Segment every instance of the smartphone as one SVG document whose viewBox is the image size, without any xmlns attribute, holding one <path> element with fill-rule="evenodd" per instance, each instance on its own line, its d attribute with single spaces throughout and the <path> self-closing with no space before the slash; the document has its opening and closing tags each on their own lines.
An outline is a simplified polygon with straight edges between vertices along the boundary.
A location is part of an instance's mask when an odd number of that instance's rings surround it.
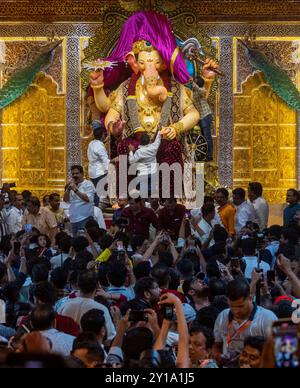
<svg viewBox="0 0 300 388">
<path fill-rule="evenodd" d="M 117 249 L 120 253 L 120 251 L 124 251 L 124 246 L 122 241 L 117 241 Z"/>
<path fill-rule="evenodd" d="M 161 311 L 164 319 L 171 321 L 175 320 L 176 318 L 174 307 L 173 305 L 169 305 L 165 304 L 167 305 L 161 305 L 160 308 Z"/>
<path fill-rule="evenodd" d="M 257 273 L 261 273 L 262 275 L 261 274 L 260 287 L 263 288 L 264 288 L 265 276 L 263 272 L 263 269 L 259 268 L 255 268 L 255 270 Z"/>
<path fill-rule="evenodd" d="M 190 210 L 186 210 L 185 216 L 187 220 L 190 220 L 192 218 L 191 213 L 191 211 Z"/>
<path fill-rule="evenodd" d="M 120 251 L 118 252 L 117 261 L 123 265 L 126 265 L 126 253 L 123 249 L 123 251 Z"/>
<path fill-rule="evenodd" d="M 280 369 L 294 369 L 300 367 L 299 340 L 299 336 L 298 332 L 297 327 L 291 320 L 281 320 L 274 322 L 272 332 L 273 330 L 274 346 L 274 351 L 276 363 L 276 367 Z"/>
<path fill-rule="evenodd" d="M 85 236 L 85 232 L 86 234 L 85 229 L 79 229 L 78 234 L 80 236 Z"/>
<path fill-rule="evenodd" d="M 32 224 L 25 224 L 24 227 L 25 233 L 32 233 Z"/>
<path fill-rule="evenodd" d="M 144 310 L 132 310 L 130 313 L 129 318 L 129 322 L 135 323 L 142 322 L 148 322 L 148 317 Z"/>
<path fill-rule="evenodd" d="M 13 246 L 13 250 L 14 254 L 18 256 L 20 254 L 21 244 L 20 242 L 14 242 Z"/>
<path fill-rule="evenodd" d="M 276 279 L 276 271 L 274 270 L 270 270 L 272 271 L 267 271 L 267 278 L 268 284 L 269 286 L 274 287 Z"/>
</svg>

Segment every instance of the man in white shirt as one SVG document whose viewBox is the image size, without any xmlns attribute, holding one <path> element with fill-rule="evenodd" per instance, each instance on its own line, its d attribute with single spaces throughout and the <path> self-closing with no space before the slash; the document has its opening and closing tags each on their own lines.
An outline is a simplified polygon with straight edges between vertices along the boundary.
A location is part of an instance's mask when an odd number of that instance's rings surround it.
<svg viewBox="0 0 300 388">
<path fill-rule="evenodd" d="M 100 122 L 96 122 L 93 133 L 94 135 L 94 140 L 90 142 L 87 153 L 89 164 L 88 170 L 89 176 L 94 185 L 96 189 L 99 182 L 106 177 L 108 173 L 108 169 L 110 162 L 106 148 L 104 144 L 105 134 L 105 129 Z M 98 207 L 100 202 L 100 198 L 96 192 L 95 199 L 95 206 Z"/>
<path fill-rule="evenodd" d="M 216 350 L 225 355 L 232 355 L 238 353 L 242 353 L 245 339 L 250 336 L 260 336 L 267 339 L 271 334 L 273 322 L 278 320 L 274 313 L 259 306 L 254 305 L 250 293 L 250 287 L 248 282 L 244 279 L 239 277 L 228 284 L 227 295 L 229 303 L 230 309 L 227 309 L 220 313 L 215 323 L 214 333 Z"/>
<path fill-rule="evenodd" d="M 70 355 L 75 337 L 74 337 L 62 332 L 60 332 L 54 328 L 55 324 L 56 314 L 54 310 L 51 306 L 45 304 L 41 304 L 36 307 L 31 314 L 31 323 L 35 331 L 40 331 L 42 335 L 50 341 L 51 345 L 51 349 L 52 353 L 58 354 L 64 357 L 68 357 Z"/>
<path fill-rule="evenodd" d="M 268 229 L 267 240 L 268 238 L 268 243 L 266 249 L 266 250 L 270 251 L 270 252 L 272 256 L 272 262 L 271 266 L 273 270 L 276 263 L 278 251 L 279 251 L 281 235 L 282 233 L 282 228 L 278 225 L 273 225 Z"/>
<path fill-rule="evenodd" d="M 259 226 L 261 231 L 265 230 L 268 226 L 269 214 L 269 206 L 266 200 L 262 197 L 263 193 L 263 188 L 261 184 L 257 182 L 254 182 L 249 184 L 248 193 L 249 201 L 253 204 L 255 211 L 255 221 Z"/>
<path fill-rule="evenodd" d="M 72 246 L 73 241 L 71 236 L 67 236 L 65 237 L 59 241 L 58 246 L 60 253 L 50 259 L 51 266 L 52 270 L 63 266 L 64 262 L 67 260 L 70 255 L 70 250 Z"/>
<path fill-rule="evenodd" d="M 215 216 L 215 208 L 213 204 L 208 203 L 202 207 L 202 215 L 203 217 L 200 222 L 195 228 L 195 236 L 199 238 L 201 242 L 203 250 L 204 249 L 206 249 L 214 245 L 213 234 L 213 226 L 212 221 L 214 220 Z"/>
<path fill-rule="evenodd" d="M 246 199 L 246 194 L 245 190 L 241 188 L 238 188 L 233 191 L 233 202 L 237 209 L 235 221 L 235 228 L 237 233 L 240 233 L 242 229 L 246 226 L 247 222 L 254 222 L 255 220 L 255 210 L 252 204 L 247 202 Z"/>
<path fill-rule="evenodd" d="M 96 295 L 98 284 L 96 273 L 93 271 L 85 271 L 79 274 L 78 281 L 78 285 L 80 292 L 78 297 L 69 299 L 63 304 L 57 308 L 58 314 L 70 317 L 79 325 L 81 324 L 81 319 L 83 315 L 89 311 L 94 309 L 101 310 L 104 314 L 106 325 L 107 334 L 108 340 L 112 340 L 116 336 L 116 331 L 107 307 L 95 301 L 94 299 Z"/>
<path fill-rule="evenodd" d="M 140 145 L 138 149 L 134 154 L 135 148 L 133 145 L 129 145 L 129 161 L 130 165 L 137 164 L 138 175 L 140 178 L 140 190 L 142 198 L 147 198 L 151 196 L 151 192 L 155 193 L 157 189 L 154 184 L 154 177 L 157 172 L 157 161 L 156 156 L 161 143 L 161 135 L 159 131 L 154 142 L 150 144 L 150 138 L 148 134 L 144 134 L 141 139 Z"/>
<path fill-rule="evenodd" d="M 243 260 L 244 260 L 246 264 L 245 277 L 250 281 L 251 281 L 252 275 L 254 269 L 258 269 L 262 270 L 263 274 L 266 276 L 268 271 L 270 271 L 270 265 L 264 262 L 259 260 L 258 256 L 256 254 L 256 250 L 257 244 L 255 240 L 250 238 L 248 239 L 242 240 L 241 245 L 242 250 L 244 257 L 243 255 Z"/>
<path fill-rule="evenodd" d="M 192 218 L 191 219 L 192 223 L 199 223 L 202 218 L 202 210 L 197 208 L 193 209 L 192 209 L 190 213 Z M 213 225 L 211 226 L 219 225 L 222 227 L 224 227 L 220 216 L 218 212 L 216 210 L 215 212 L 215 216 L 211 223 Z M 214 205 L 215 203 L 214 197 L 206 196 L 204 198 L 204 205 L 209 204 L 210 204 Z"/>
<path fill-rule="evenodd" d="M 107 230 L 107 228 L 103 214 L 103 213 L 101 209 L 95 206 L 94 207 L 94 220 L 97 221 L 98 224 L 101 229 Z M 61 202 L 61 207 L 64 211 L 64 212 L 66 219 L 69 219 L 70 217 L 69 211 L 70 207 L 70 204 L 65 202 Z"/>
<path fill-rule="evenodd" d="M 22 194 L 16 194 L 15 199 L 13 203 L 13 206 L 8 213 L 7 216 L 6 221 L 7 219 L 8 229 L 10 234 L 16 234 L 20 231 L 22 230 L 22 220 L 24 212 L 23 210 L 24 206 L 24 200 Z"/>
<path fill-rule="evenodd" d="M 92 182 L 84 179 L 84 174 L 83 167 L 79 165 L 75 165 L 71 167 L 72 181 L 66 186 L 66 190 L 63 198 L 65 202 L 70 203 L 69 213 L 73 237 L 76 238 L 80 229 L 84 229 L 86 224 L 88 220 L 94 218 L 94 198 L 96 190 Z"/>
</svg>

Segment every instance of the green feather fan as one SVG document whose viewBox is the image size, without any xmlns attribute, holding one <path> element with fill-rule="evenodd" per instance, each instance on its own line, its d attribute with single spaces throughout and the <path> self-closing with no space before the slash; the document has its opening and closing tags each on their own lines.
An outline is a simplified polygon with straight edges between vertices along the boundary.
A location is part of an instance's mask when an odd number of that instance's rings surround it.
<svg viewBox="0 0 300 388">
<path fill-rule="evenodd" d="M 38 57 L 33 63 L 26 67 L 20 70 L 16 70 L 4 86 L 0 91 L 0 110 L 12 103 L 17 99 L 23 95 L 32 83 L 37 75 L 41 70 L 46 69 L 49 65 L 53 54 L 55 49 L 60 45 L 62 41 L 58 41 L 45 48 Z"/>
<path fill-rule="evenodd" d="M 264 74 L 266 80 L 273 89 L 275 93 L 289 105 L 293 109 L 300 111 L 300 94 L 296 87 L 290 78 L 286 71 L 283 70 L 270 61 L 263 53 L 256 49 L 250 48 L 244 41 L 238 40 L 245 48 L 250 62 L 254 68 L 260 71 Z"/>
</svg>

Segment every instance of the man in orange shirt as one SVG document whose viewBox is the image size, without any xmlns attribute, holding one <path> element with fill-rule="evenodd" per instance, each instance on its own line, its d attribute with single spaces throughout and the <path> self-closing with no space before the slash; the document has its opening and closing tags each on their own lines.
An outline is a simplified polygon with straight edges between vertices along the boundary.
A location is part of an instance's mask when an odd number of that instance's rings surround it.
<svg viewBox="0 0 300 388">
<path fill-rule="evenodd" d="M 219 206 L 218 211 L 219 214 L 221 218 L 223 224 L 228 233 L 232 236 L 236 235 L 235 234 L 235 218 L 236 210 L 234 206 L 229 202 L 229 194 L 228 190 L 224 188 L 221 188 L 216 191 L 216 201 Z"/>
<path fill-rule="evenodd" d="M 27 209 L 24 213 L 22 221 L 22 225 L 25 226 L 27 223 L 38 229 L 40 233 L 48 235 L 51 241 L 54 242 L 54 238 L 56 234 L 57 230 L 57 223 L 56 219 L 54 215 L 48 208 L 42 207 L 38 198 L 36 197 L 31 197 L 27 204 Z"/>
</svg>

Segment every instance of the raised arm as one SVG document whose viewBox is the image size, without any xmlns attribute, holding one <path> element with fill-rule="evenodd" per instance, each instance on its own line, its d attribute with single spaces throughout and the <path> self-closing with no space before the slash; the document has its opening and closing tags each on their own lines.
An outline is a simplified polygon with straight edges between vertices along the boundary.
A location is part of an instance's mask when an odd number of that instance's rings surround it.
<svg viewBox="0 0 300 388">
<path fill-rule="evenodd" d="M 177 323 L 177 328 L 179 336 L 178 352 L 177 357 L 177 362 L 176 364 L 177 368 L 188 368 L 190 364 L 189 355 L 189 336 L 188 327 L 184 313 L 182 302 L 173 294 L 164 294 L 159 303 L 160 305 L 169 304 L 174 305 L 176 311 Z"/>
<path fill-rule="evenodd" d="M 281 254 L 282 255 L 279 255 L 277 263 L 279 268 L 288 276 L 289 280 L 291 283 L 294 294 L 295 297 L 300 298 L 300 281 L 296 275 L 292 270 L 290 260 L 285 257 Z"/>
<path fill-rule="evenodd" d="M 109 98 L 106 94 L 104 88 L 104 78 L 103 71 L 99 71 L 95 72 L 91 72 L 89 76 L 90 86 L 93 90 L 95 103 L 98 109 L 103 113 L 107 113 L 111 105 L 111 102 Z"/>
</svg>

